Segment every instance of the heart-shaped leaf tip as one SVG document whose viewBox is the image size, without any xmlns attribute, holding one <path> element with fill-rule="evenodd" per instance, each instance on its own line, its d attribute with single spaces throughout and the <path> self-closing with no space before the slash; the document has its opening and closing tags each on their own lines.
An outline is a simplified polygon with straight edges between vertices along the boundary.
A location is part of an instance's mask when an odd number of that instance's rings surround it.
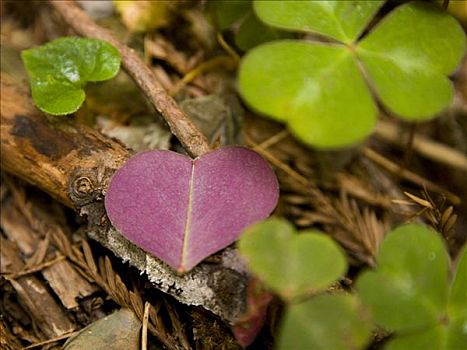
<svg viewBox="0 0 467 350">
<path fill-rule="evenodd" d="M 412 121 L 423 121 L 431 118 L 447 106 L 452 97 L 453 87 L 447 76 L 453 73 L 464 55 L 466 43 L 464 31 L 454 18 L 433 4 L 417 2 L 412 2 L 399 6 L 361 37 L 368 25 L 384 2 L 355 0 L 341 1 L 275 1 L 255 0 L 254 5 L 257 16 L 264 22 L 275 27 L 288 30 L 319 34 L 327 37 L 333 43 L 308 40 L 277 40 L 257 46 L 242 58 L 238 75 L 238 88 L 244 100 L 255 110 L 278 121 L 287 123 L 290 130 L 298 139 L 311 146 L 322 148 L 333 148 L 347 146 L 362 140 L 370 134 L 375 124 L 378 109 L 371 92 L 391 111 L 401 118 Z"/>
<path fill-rule="evenodd" d="M 149 151 L 135 155 L 117 171 L 111 180 L 105 199 L 105 206 L 111 222 L 126 238 L 144 250 L 159 258 L 180 272 L 188 271 L 205 258 L 234 242 L 244 228 L 267 217 L 276 206 L 279 194 L 277 178 L 268 163 L 256 153 L 243 147 L 225 147 L 193 159 L 171 151 Z"/>
<path fill-rule="evenodd" d="M 423 226 L 412 224 L 402 226 L 389 233 L 383 242 L 378 253 L 376 270 L 364 272 L 357 281 L 356 286 L 362 301 L 370 307 L 377 324 L 395 333 L 385 348 L 390 350 L 423 349 L 455 350 L 465 348 L 467 341 L 467 247 L 464 247 L 459 259 L 452 283 L 449 283 L 449 257 L 441 237 L 435 232 Z"/>
</svg>

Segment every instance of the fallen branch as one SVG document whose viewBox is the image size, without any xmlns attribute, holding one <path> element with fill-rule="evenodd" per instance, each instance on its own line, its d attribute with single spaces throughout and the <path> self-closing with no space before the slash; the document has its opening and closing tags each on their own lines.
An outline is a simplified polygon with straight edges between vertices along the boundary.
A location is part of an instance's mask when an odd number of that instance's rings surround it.
<svg viewBox="0 0 467 350">
<path fill-rule="evenodd" d="M 67 206 L 79 209 L 95 201 L 104 192 L 110 177 L 130 156 L 130 152 L 119 143 L 108 138 L 88 127 L 79 124 L 67 117 L 46 116 L 35 107 L 26 88 L 17 83 L 9 75 L 1 74 L 1 134 L 2 146 L 1 150 L 2 168 L 47 192 Z"/>
<path fill-rule="evenodd" d="M 159 260 L 132 244 L 110 225 L 107 219 L 102 200 L 111 176 L 131 154 L 119 143 L 106 137 L 90 128 L 76 123 L 71 118 L 46 116 L 35 108 L 27 90 L 20 86 L 4 74 L 1 78 L 1 112 L 2 168 L 7 171 L 42 189 L 65 204 L 88 216 L 89 228 L 87 234 L 111 250 L 118 256 L 148 275 L 149 280 L 159 289 L 173 296 L 181 302 L 190 305 L 199 305 L 211 311 L 230 323 L 234 322 L 242 313 L 245 308 L 245 291 L 247 278 L 243 271 L 243 266 L 230 248 L 217 255 L 218 263 L 202 263 L 188 273 L 180 275 Z"/>
<path fill-rule="evenodd" d="M 61 16 L 66 23 L 78 34 L 83 36 L 107 41 L 120 51 L 123 67 L 141 89 L 154 107 L 163 117 L 166 121 L 171 131 L 178 139 L 191 156 L 196 157 L 210 150 L 206 137 L 200 132 L 190 119 L 177 105 L 173 98 L 166 92 L 158 81 L 155 75 L 138 55 L 135 51 L 119 41 L 108 31 L 99 26 L 82 10 L 73 1 L 53 0 L 49 0 L 50 3 Z"/>
</svg>

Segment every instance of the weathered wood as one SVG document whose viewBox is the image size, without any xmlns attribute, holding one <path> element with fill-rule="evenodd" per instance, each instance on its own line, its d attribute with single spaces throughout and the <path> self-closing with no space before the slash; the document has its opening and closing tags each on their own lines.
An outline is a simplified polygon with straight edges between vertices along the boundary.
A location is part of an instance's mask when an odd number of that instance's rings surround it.
<svg viewBox="0 0 467 350">
<path fill-rule="evenodd" d="M 25 275 L 12 280 L 11 278 L 10 282 L 17 293 L 22 303 L 45 336 L 49 338 L 62 335 L 75 329 L 75 325 L 68 319 L 65 312 L 52 297 L 43 283 L 37 277 L 30 275 Z M 2 248 L 0 251 L 0 269 L 2 273 L 15 273 L 21 271 L 24 265 L 19 251 L 14 243 L 0 236 L 0 244 Z"/>
<path fill-rule="evenodd" d="M 61 260 L 41 270 L 42 274 L 57 295 L 64 306 L 69 309 L 78 307 L 77 299 L 88 296 L 97 291 L 97 286 L 91 284 L 78 273 L 68 261 Z M 10 202 L 6 203 L 2 203 L 1 224 L 3 231 L 10 240 L 16 242 L 23 255 L 27 256 L 38 249 L 41 239 L 41 233 L 35 231 L 26 217 Z M 56 225 L 49 222 L 47 230 L 56 230 L 61 229 Z M 49 256 L 56 252 L 55 248 L 50 248 Z"/>
<path fill-rule="evenodd" d="M 5 322 L 5 321 L 4 317 L 0 318 L 0 349 L 9 350 L 16 350 L 21 348 L 21 344 L 18 338 L 13 335 L 10 330 L 7 326 Z"/>
<path fill-rule="evenodd" d="M 17 84 L 8 76 L 2 73 L 1 80 L 1 167 L 8 172 L 12 173 L 47 192 L 66 205 L 71 207 L 80 208 L 92 202 L 102 195 L 102 189 L 106 187 L 110 175 L 123 164 L 130 154 L 121 144 L 104 136 L 88 127 L 75 123 L 71 117 L 64 117 L 46 116 L 37 110 L 30 99 L 28 90 Z"/>
<path fill-rule="evenodd" d="M 159 260 L 135 246 L 110 225 L 106 215 L 102 200 L 112 174 L 130 156 L 130 152 L 119 143 L 104 136 L 88 127 L 76 124 L 72 118 L 45 116 L 35 108 L 26 90 L 4 75 L 1 82 L 1 120 L 2 168 L 7 171 L 42 189 L 65 204 L 76 209 L 80 214 L 88 216 L 90 236 L 111 250 L 118 256 L 145 273 L 157 288 L 173 296 L 183 303 L 190 305 L 199 305 L 211 311 L 230 323 L 240 317 L 245 308 L 245 292 L 247 277 L 242 264 L 232 249 L 225 250 L 216 256 L 216 263 L 202 263 L 188 273 L 180 275 Z"/>
</svg>

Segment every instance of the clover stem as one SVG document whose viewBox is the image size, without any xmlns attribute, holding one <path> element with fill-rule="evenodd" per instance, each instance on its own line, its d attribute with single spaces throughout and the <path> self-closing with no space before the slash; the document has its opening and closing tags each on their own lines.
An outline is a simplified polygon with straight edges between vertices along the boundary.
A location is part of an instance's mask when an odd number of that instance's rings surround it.
<svg viewBox="0 0 467 350">
<path fill-rule="evenodd" d="M 356 47 L 357 47 L 355 43 L 351 42 L 353 43 L 346 44 L 347 47 L 349 51 L 353 54 L 357 53 L 356 52 Z"/>
<path fill-rule="evenodd" d="M 400 164 L 400 173 L 402 174 L 403 172 L 407 167 L 413 154 L 413 146 L 415 133 L 417 126 L 418 125 L 414 122 L 409 125 L 409 133 L 404 153 L 403 158 Z"/>
</svg>

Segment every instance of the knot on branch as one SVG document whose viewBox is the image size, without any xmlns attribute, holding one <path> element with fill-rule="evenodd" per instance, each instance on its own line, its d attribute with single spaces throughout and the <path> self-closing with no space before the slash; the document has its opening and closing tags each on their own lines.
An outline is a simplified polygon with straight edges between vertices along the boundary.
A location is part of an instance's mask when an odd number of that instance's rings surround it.
<svg viewBox="0 0 467 350">
<path fill-rule="evenodd" d="M 97 173 L 97 169 L 77 169 L 69 176 L 68 187 L 69 195 L 71 200 L 76 207 L 79 208 L 97 201 L 101 201 L 103 197 L 102 194 L 102 183 L 98 179 Z"/>
<path fill-rule="evenodd" d="M 104 226 L 109 223 L 106 214 L 103 202 L 103 199 L 110 175 L 113 171 L 104 167 L 97 167 L 99 168 L 84 169 L 78 168 L 69 176 L 68 187 L 68 192 L 71 200 L 80 213 L 80 215 L 87 216 L 89 227 Z"/>
<path fill-rule="evenodd" d="M 74 182 L 73 187 L 77 193 L 84 196 L 88 195 L 93 192 L 94 188 L 92 182 L 88 177 L 85 176 L 77 178 Z"/>
</svg>

